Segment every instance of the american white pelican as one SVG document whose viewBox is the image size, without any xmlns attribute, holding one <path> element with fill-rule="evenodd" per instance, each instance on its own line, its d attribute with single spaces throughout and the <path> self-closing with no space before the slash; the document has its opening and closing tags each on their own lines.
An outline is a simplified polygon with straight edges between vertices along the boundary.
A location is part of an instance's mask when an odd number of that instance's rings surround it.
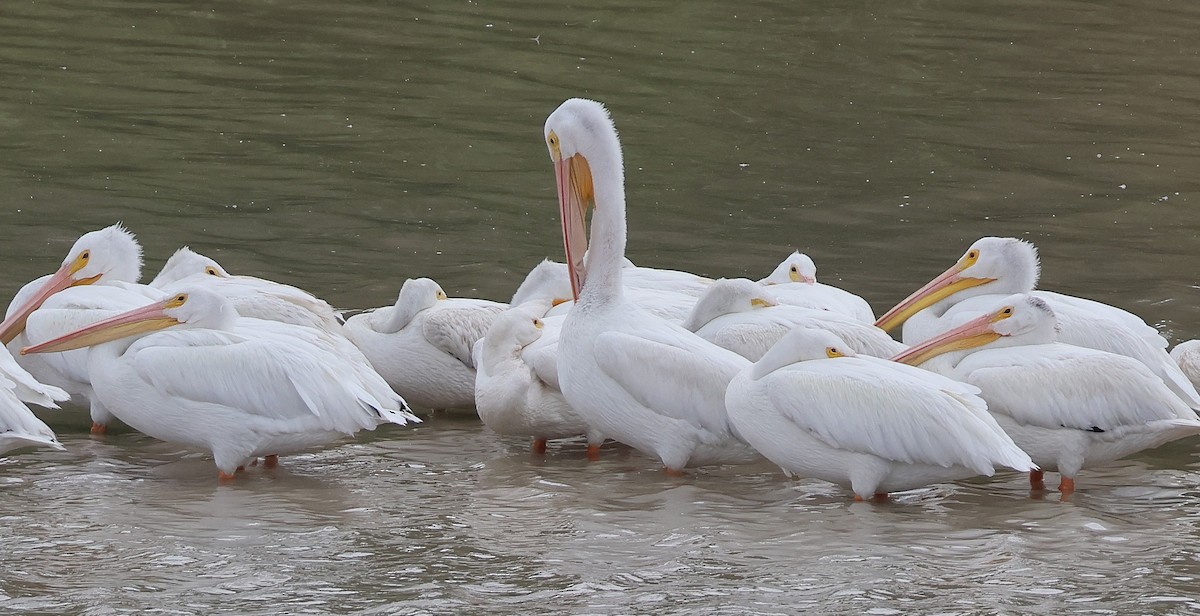
<svg viewBox="0 0 1200 616">
<path fill-rule="evenodd" d="M 1190 340 L 1178 344 L 1171 350 L 1170 355 L 1176 362 L 1185 376 L 1195 385 L 1200 384 L 1200 340 Z"/>
<path fill-rule="evenodd" d="M 8 307 L 6 319 L 0 326 L 0 339 L 15 353 L 22 347 L 48 340 L 126 309 L 142 305 L 161 294 L 137 282 L 141 269 L 141 248 L 132 235 L 120 225 L 116 224 L 81 236 L 74 244 L 58 270 L 53 274 L 34 280 L 20 289 Z M 92 393 L 87 370 L 86 352 L 80 351 L 34 357 L 18 357 L 18 362 L 39 381 L 59 387 L 88 401 L 94 433 L 104 432 L 113 417 Z"/>
<path fill-rule="evenodd" d="M 825 480 L 852 489 L 857 501 L 931 484 L 979 475 L 991 476 L 999 465 L 1025 472 L 1034 468 L 1029 456 L 1019 449 L 990 415 L 976 387 L 883 359 L 855 355 L 839 337 L 827 331 L 803 328 L 787 334 L 756 363 L 742 371 L 731 382 L 725 397 L 730 419 L 740 435 L 789 475 L 794 474 Z"/>
<path fill-rule="evenodd" d="M 475 403 L 480 419 L 491 429 L 500 434 L 533 437 L 533 451 L 540 453 L 545 452 L 547 439 L 567 438 L 590 433 L 588 425 L 571 407 L 552 383 L 557 380 L 556 368 L 543 362 L 540 367 L 554 369 L 539 375 L 537 362 L 529 363 L 522 354 L 532 343 L 540 339 L 546 328 L 540 315 L 545 311 L 545 305 L 527 304 L 512 307 L 495 320 L 485 336 L 476 343 L 476 365 Z M 589 445 L 598 448 L 604 437 L 594 433 L 589 435 Z"/>
<path fill-rule="evenodd" d="M 981 315 L 906 351 L 894 359 L 930 368 L 950 377 L 979 387 L 989 410 L 1009 435 L 1044 470 L 1058 470 L 1061 475 L 1060 491 L 1067 496 L 1074 490 L 1074 477 L 1084 467 L 1098 465 L 1199 432 L 1200 422 L 1194 412 L 1142 363 L 1126 356 L 1055 342 L 1057 321 L 1049 303 L 1031 294 L 1018 294 L 994 301 Z M 1043 487 L 1041 470 L 1031 474 L 1031 484 L 1037 489 Z"/>
<path fill-rule="evenodd" d="M 413 404 L 431 409 L 472 408 L 474 404 L 475 372 L 471 356 L 472 345 L 487 332 L 494 319 L 508 307 L 504 304 L 480 299 L 448 298 L 440 286 L 430 278 L 406 279 L 394 304 L 350 317 L 344 327 L 345 335 L 358 347 L 393 388 Z"/>
<path fill-rule="evenodd" d="M 688 318 L 683 324 L 686 329 L 719 346 L 735 352 L 751 361 L 756 361 L 783 336 L 793 329 L 807 327 L 830 331 L 847 342 L 849 347 L 856 353 L 885 358 L 890 357 L 907 348 L 873 325 L 833 311 L 778 304 L 773 294 L 775 287 L 765 287 L 747 279 L 719 279 L 712 284 L 708 290 L 697 302 Z"/>
<path fill-rule="evenodd" d="M 211 450 L 221 479 L 231 479 L 236 469 L 257 456 L 272 456 L 317 447 L 383 423 L 405 424 L 418 421 L 405 404 L 368 365 L 345 361 L 319 332 L 310 328 L 239 317 L 228 299 L 198 284 L 170 287 L 170 297 L 110 318 L 21 352 L 41 353 L 88 347 L 89 368 L 95 393 L 121 420 L 143 433 L 162 440 Z"/>
<path fill-rule="evenodd" d="M 1047 291 L 1034 291 L 1039 273 L 1037 252 L 1033 244 L 1014 238 L 985 237 L 975 242 L 954 265 L 894 307 L 876 323 L 887 332 L 904 323 L 903 340 L 910 345 L 919 343 L 965 319 L 964 314 L 978 314 L 980 308 L 1015 293 L 1029 293 L 1047 302 L 1060 323 L 1059 342 L 1129 356 L 1142 362 L 1193 409 L 1200 409 L 1200 394 L 1166 352 L 1167 341 L 1139 317 L 1125 310 L 1090 300 Z"/>
<path fill-rule="evenodd" d="M 642 309 L 627 299 L 623 284 L 623 259 L 626 240 L 626 217 L 621 146 L 607 110 L 598 102 L 572 98 L 558 107 L 545 122 L 544 136 L 555 171 L 568 272 L 578 300 L 564 321 L 558 347 L 559 378 L 565 398 L 589 425 L 607 436 L 661 459 L 669 474 L 679 474 L 686 465 L 752 461 L 758 456 L 734 435 L 725 410 L 724 391 L 729 381 L 748 361 Z M 590 250 L 584 221 L 589 202 L 593 207 Z M 589 252 L 585 266 L 582 254 Z"/>
<path fill-rule="evenodd" d="M 771 274 L 758 282 L 769 287 L 781 303 L 831 311 L 846 315 L 866 323 L 875 323 L 875 315 L 868 302 L 861 297 L 839 288 L 817 282 L 815 262 L 808 255 L 795 251 L 779 264 Z"/>
<path fill-rule="evenodd" d="M 50 408 L 58 408 L 56 402 L 68 400 L 69 396 L 64 390 L 38 382 L 26 371 L 18 365 L 6 348 L 0 348 L 0 454 L 25 446 L 47 446 L 59 450 L 63 449 L 50 428 L 30 411 L 24 403 L 31 402 Z"/>
<path fill-rule="evenodd" d="M 342 335 L 341 324 L 334 309 L 326 302 L 297 287 L 247 275 L 231 275 L 214 260 L 184 247 L 175 252 L 164 265 L 158 276 L 149 285 L 153 287 L 162 288 L 182 280 L 202 282 L 230 300 L 241 316 L 271 320 L 316 328 L 335 334 Z"/>
<path fill-rule="evenodd" d="M 623 270 L 623 275 L 640 280 L 638 284 L 623 283 L 627 299 L 655 315 L 680 324 L 691 311 L 696 301 L 698 289 L 706 289 L 711 282 L 688 273 L 637 267 L 629 263 Z M 529 302 L 550 300 L 553 305 L 545 316 L 564 315 L 574 306 L 574 296 L 566 264 L 544 260 L 529 272 L 513 296 L 510 305 L 517 305 Z M 684 280 L 685 284 L 674 284 L 676 275 L 691 276 L 702 282 Z M 658 282 L 664 284 L 662 288 L 653 287 Z"/>
</svg>

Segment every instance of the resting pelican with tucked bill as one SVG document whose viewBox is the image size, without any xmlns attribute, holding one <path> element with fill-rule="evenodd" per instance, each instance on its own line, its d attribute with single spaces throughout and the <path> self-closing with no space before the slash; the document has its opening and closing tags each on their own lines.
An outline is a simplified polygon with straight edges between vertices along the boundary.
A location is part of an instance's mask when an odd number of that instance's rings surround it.
<svg viewBox="0 0 1200 616">
<path fill-rule="evenodd" d="M 343 329 L 347 337 L 356 345 L 394 389 L 415 405 L 435 410 L 455 408 L 473 408 L 476 375 L 471 355 L 473 346 L 486 332 L 497 316 L 507 308 L 505 304 L 473 298 L 448 298 L 442 287 L 428 277 L 404 281 L 394 306 L 386 306 L 356 315 L 348 319 Z"/>
<path fill-rule="evenodd" d="M 563 396 L 588 424 L 605 435 L 660 459 L 669 474 L 681 474 L 685 466 L 752 461 L 759 456 L 733 434 L 725 408 L 724 391 L 730 379 L 750 362 L 646 311 L 628 300 L 622 283 L 626 234 L 626 215 L 621 146 L 605 106 L 591 100 L 569 99 L 547 118 L 543 133 L 555 172 L 568 273 L 578 301 L 565 318 L 558 345 L 558 367 Z M 594 206 L 589 243 L 585 222 L 588 205 Z"/>
<path fill-rule="evenodd" d="M 1065 497 L 1075 490 L 1075 476 L 1083 467 L 1096 466 L 1200 432 L 1200 422 L 1194 412 L 1143 364 L 1127 356 L 1056 342 L 1057 320 L 1049 302 L 1031 294 L 1015 294 L 980 306 L 980 315 L 898 355 L 895 360 L 921 366 L 978 387 L 999 424 L 1042 470 L 1031 473 L 1030 482 L 1035 489 L 1043 488 L 1043 470 L 1057 470 L 1061 476 L 1059 490 Z"/>
<path fill-rule="evenodd" d="M 1029 456 L 1019 449 L 990 415 L 976 387 L 888 360 L 856 355 L 834 334 L 821 330 L 798 328 L 784 337 L 759 360 L 736 376 L 725 395 L 730 418 L 741 436 L 787 473 L 825 480 L 850 488 L 858 500 L 977 475 L 992 475 L 999 465 L 1026 472 L 1034 468 Z"/>
<path fill-rule="evenodd" d="M 226 298 L 197 284 L 171 287 L 168 298 L 128 311 L 22 351 L 26 353 L 47 353 L 88 347 L 88 367 L 95 393 L 119 419 L 149 436 L 212 451 L 220 479 L 231 479 L 238 467 L 258 456 L 274 456 L 322 446 L 363 429 L 370 430 L 383 423 L 406 424 L 419 421 L 399 396 L 366 364 L 346 361 L 320 332 L 310 328 L 240 317 Z"/>
<path fill-rule="evenodd" d="M 69 394 L 62 389 L 40 383 L 19 366 L 6 348 L 0 348 L 0 454 L 27 446 L 44 446 L 59 450 L 63 449 L 52 430 L 31 412 L 25 403 L 31 402 L 47 408 L 58 408 L 56 403 L 69 399 Z"/>
<path fill-rule="evenodd" d="M 780 303 L 830 311 L 847 316 L 866 323 L 874 323 L 876 319 L 873 311 L 866 300 L 845 290 L 818 282 L 816 278 L 816 265 L 809 255 L 795 251 L 779 264 L 771 274 L 758 282 L 763 285 L 769 286 Z"/>
</svg>

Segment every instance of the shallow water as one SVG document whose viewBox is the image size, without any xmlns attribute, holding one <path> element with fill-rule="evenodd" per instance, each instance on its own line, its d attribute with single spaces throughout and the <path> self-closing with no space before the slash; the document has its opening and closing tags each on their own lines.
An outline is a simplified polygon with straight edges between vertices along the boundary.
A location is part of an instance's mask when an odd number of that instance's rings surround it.
<svg viewBox="0 0 1200 616">
<path fill-rule="evenodd" d="M 834 2 L 595 2 L 584 5 L 345 2 L 168 3 L 58 1 L 10 2 L 0 14 L 0 213 L 1 295 L 54 268 L 78 234 L 122 220 L 140 237 L 150 273 L 183 243 L 217 259 L 228 269 L 297 284 L 346 309 L 390 303 L 406 276 L 433 276 L 452 294 L 505 300 L 538 259 L 560 256 L 552 176 L 540 134 L 545 116 L 567 96 L 591 96 L 610 105 L 625 147 L 633 261 L 716 276 L 762 276 L 795 247 L 814 257 L 822 280 L 865 295 L 880 312 L 940 271 L 982 235 L 1016 235 L 1037 242 L 1043 257 L 1043 286 L 1132 308 L 1174 340 L 1200 337 L 1200 309 L 1192 256 L 1200 252 L 1196 207 L 1200 151 L 1194 117 L 1200 93 L 1195 3 L 964 1 L 871 7 Z M 1084 475 L 1071 502 L 1032 498 L 1018 476 L 940 485 L 881 504 L 851 504 L 843 491 L 813 480 L 788 480 L 768 465 L 703 469 L 684 479 L 664 478 L 651 459 L 617 446 L 588 464 L 578 443 L 561 444 L 542 459 L 466 417 L 436 418 L 414 430 L 384 430 L 217 485 L 209 457 L 125 431 L 92 440 L 81 412 L 44 413 L 69 451 L 32 451 L 0 459 L 0 610 L 6 613 L 333 614 L 510 613 L 1027 613 L 1185 613 L 1200 610 L 1196 441 L 1181 442 Z"/>
</svg>

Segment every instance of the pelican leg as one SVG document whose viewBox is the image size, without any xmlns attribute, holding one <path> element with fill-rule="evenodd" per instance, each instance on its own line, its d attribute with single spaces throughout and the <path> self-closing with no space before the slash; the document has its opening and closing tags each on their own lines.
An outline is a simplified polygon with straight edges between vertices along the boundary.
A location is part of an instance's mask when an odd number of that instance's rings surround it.
<svg viewBox="0 0 1200 616">
<path fill-rule="evenodd" d="M 218 469 L 218 478 L 219 482 L 225 482 L 233 480 L 236 476 L 233 474 L 226 473 L 223 471 Z"/>
<path fill-rule="evenodd" d="M 592 461 L 596 461 L 600 459 L 600 445 L 596 444 L 587 444 L 587 450 L 586 455 L 588 460 Z"/>
<path fill-rule="evenodd" d="M 278 466 L 278 455 L 273 454 L 264 456 L 263 463 L 264 468 L 274 468 Z"/>
<path fill-rule="evenodd" d="M 531 449 L 533 453 L 538 454 L 542 454 L 546 453 L 547 449 L 547 439 L 541 438 L 535 438 L 532 443 Z"/>
<path fill-rule="evenodd" d="M 673 469 L 669 467 L 664 467 L 663 471 L 667 476 L 672 477 L 686 477 L 687 475 L 685 471 L 681 470 Z"/>
<path fill-rule="evenodd" d="M 1044 477 L 1044 472 L 1039 469 L 1037 470 L 1031 470 L 1029 473 L 1030 488 L 1034 490 L 1045 490 Z"/>
<path fill-rule="evenodd" d="M 95 422 L 93 422 L 90 431 L 91 434 L 98 435 L 107 434 L 107 425 Z"/>
<path fill-rule="evenodd" d="M 1062 476 L 1059 487 L 1060 496 L 1060 500 L 1067 500 L 1071 494 L 1075 491 L 1075 483 L 1072 477 Z"/>
</svg>

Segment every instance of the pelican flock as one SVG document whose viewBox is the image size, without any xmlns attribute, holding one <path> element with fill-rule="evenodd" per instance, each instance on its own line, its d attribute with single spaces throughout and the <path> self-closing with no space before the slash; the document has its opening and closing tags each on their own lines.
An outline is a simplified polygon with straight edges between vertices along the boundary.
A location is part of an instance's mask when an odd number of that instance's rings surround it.
<svg viewBox="0 0 1200 616">
<path fill-rule="evenodd" d="M 626 258 L 628 223 L 623 155 L 614 120 L 601 102 L 574 98 L 548 114 L 541 132 L 553 173 L 558 219 L 562 248 L 547 246 L 506 302 L 452 296 L 428 276 L 404 280 L 393 303 L 345 318 L 328 302 L 298 287 L 230 271 L 187 246 L 173 253 L 150 283 L 142 285 L 142 247 L 120 223 L 81 235 L 53 272 L 22 286 L 10 302 L 0 333 L 0 455 L 28 447 L 65 448 L 46 421 L 79 410 L 89 413 L 92 438 L 121 438 L 108 427 L 119 422 L 148 436 L 208 452 L 223 482 L 262 459 L 273 468 L 281 455 L 331 446 L 366 429 L 412 430 L 422 412 L 465 408 L 499 436 L 526 439 L 535 455 L 546 455 L 551 440 L 563 454 L 600 458 L 603 444 L 610 440 L 644 454 L 646 463 L 676 477 L 697 466 L 771 463 L 785 474 L 836 483 L 858 500 L 1007 471 L 1027 474 L 1032 492 L 1046 491 L 1044 473 L 1057 472 L 1062 500 L 1072 495 L 1081 471 L 1200 433 L 1200 340 L 1179 344 L 1168 353 L 1168 340 L 1136 314 L 1095 301 L 1039 289 L 1040 260 L 1033 244 L 1016 238 L 982 237 L 952 265 L 878 318 L 867 299 L 818 281 L 813 258 L 794 250 L 762 278 L 720 277 L 635 265 Z"/>
</svg>

